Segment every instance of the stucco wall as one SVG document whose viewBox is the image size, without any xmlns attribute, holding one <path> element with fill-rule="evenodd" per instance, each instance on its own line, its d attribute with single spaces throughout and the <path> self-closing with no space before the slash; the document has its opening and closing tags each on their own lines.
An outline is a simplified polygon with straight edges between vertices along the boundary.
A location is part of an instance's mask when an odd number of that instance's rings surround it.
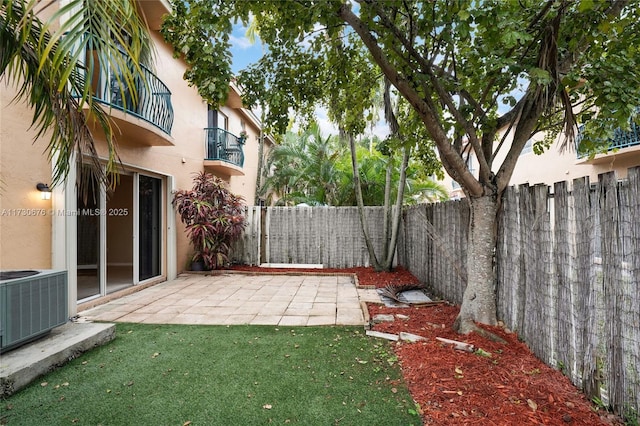
<svg viewBox="0 0 640 426">
<path fill-rule="evenodd" d="M 521 154 L 519 158 L 510 181 L 510 185 L 517 185 L 526 183 L 530 185 L 541 184 L 553 185 L 555 182 L 568 181 L 578 178 L 588 176 L 592 182 L 597 181 L 598 175 L 607 172 L 614 171 L 618 179 L 626 178 L 627 169 L 634 166 L 640 165 L 640 147 L 631 147 L 607 154 L 596 156 L 595 160 L 578 159 L 574 149 L 561 150 L 559 138 L 550 148 L 538 156 L 532 151 Z M 497 170 L 504 160 L 512 136 L 508 136 L 508 140 L 495 158 L 493 170 Z M 447 175 L 443 183 L 450 192 L 459 196 L 464 196 L 461 190 L 453 191 L 452 186 L 452 179 Z M 533 142 L 543 139 L 541 134 L 533 138 Z M 478 170 L 478 163 L 476 159 L 473 166 Z"/>
<path fill-rule="evenodd" d="M 0 208 L 0 268 L 50 268 L 52 264 L 51 250 L 52 220 L 51 211 L 53 201 L 43 201 L 35 187 L 38 182 L 51 183 L 51 167 L 46 158 L 45 152 L 50 136 L 44 137 L 32 144 L 34 132 L 29 130 L 32 114 L 28 107 L 21 103 L 10 103 L 15 93 L 15 88 L 3 86 L 0 108 L 0 177 L 1 181 Z M 183 79 L 185 64 L 172 56 L 172 48 L 163 42 L 159 32 L 153 32 L 152 37 L 155 47 L 155 63 L 152 70 L 169 88 L 172 94 L 171 100 L 175 116 L 171 134 L 172 146 L 149 146 L 142 141 L 139 132 L 123 132 L 116 126 L 117 151 L 126 171 L 145 173 L 156 177 L 169 176 L 174 179 L 174 189 L 191 188 L 194 174 L 203 170 L 203 162 L 205 155 L 205 136 L 204 129 L 207 125 L 207 105 L 198 94 L 196 88 L 190 87 Z M 239 109 L 223 107 L 224 112 L 229 116 L 229 131 L 237 135 L 244 129 L 248 134 L 245 150 L 244 176 L 225 178 L 229 182 L 231 191 L 244 197 L 248 205 L 254 203 L 258 156 L 258 127 Z M 165 242 L 167 233 L 176 232 L 177 271 L 186 269 L 191 251 L 182 224 L 176 219 L 176 229 L 165 230 Z M 107 147 L 101 132 L 95 131 L 97 152 L 104 159 L 107 155 Z M 22 210 L 34 212 L 31 216 L 20 215 Z M 167 213 L 171 215 L 175 214 L 171 208 Z"/>
<path fill-rule="evenodd" d="M 0 82 L 0 269 L 14 269 L 31 268 L 46 269 L 51 267 L 50 259 L 51 251 L 51 200 L 42 200 L 40 192 L 35 188 L 38 183 L 51 184 L 51 167 L 44 153 L 49 141 L 48 137 L 40 138 L 34 142 L 35 132 L 29 128 L 33 113 L 24 103 L 12 101 L 16 91 Z"/>
</svg>

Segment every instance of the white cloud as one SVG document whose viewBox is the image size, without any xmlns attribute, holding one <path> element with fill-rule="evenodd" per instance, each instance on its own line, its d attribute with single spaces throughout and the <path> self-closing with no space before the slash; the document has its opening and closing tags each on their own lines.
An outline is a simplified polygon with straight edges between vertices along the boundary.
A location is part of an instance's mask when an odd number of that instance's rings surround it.
<svg viewBox="0 0 640 426">
<path fill-rule="evenodd" d="M 239 36 L 230 35 L 229 40 L 232 45 L 233 46 L 242 50 L 250 49 L 256 45 L 255 43 L 251 43 L 247 37 L 246 36 L 242 36 L 238 37 Z"/>
<path fill-rule="evenodd" d="M 389 134 L 389 127 L 382 119 L 375 124 L 373 128 L 369 127 L 365 130 L 365 136 L 376 136 L 381 139 L 385 139 Z"/>
</svg>

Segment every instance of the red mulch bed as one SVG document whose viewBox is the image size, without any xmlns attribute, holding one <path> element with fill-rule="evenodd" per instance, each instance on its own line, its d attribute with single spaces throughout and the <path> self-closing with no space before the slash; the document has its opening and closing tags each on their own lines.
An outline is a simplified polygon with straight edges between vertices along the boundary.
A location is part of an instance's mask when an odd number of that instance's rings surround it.
<svg viewBox="0 0 640 426">
<path fill-rule="evenodd" d="M 373 330 L 396 334 L 402 331 L 426 337 L 426 341 L 413 343 L 403 342 L 395 344 L 395 350 L 400 362 L 404 378 L 415 401 L 419 404 L 425 425 L 615 425 L 624 424 L 616 417 L 596 409 L 567 378 L 535 357 L 526 345 L 518 340 L 517 335 L 498 327 L 484 327 L 506 340 L 507 344 L 496 343 L 476 334 L 460 335 L 451 329 L 460 307 L 444 304 L 426 307 L 391 308 L 376 304 L 368 304 L 370 317 L 380 314 L 402 315 L 391 322 L 376 324 Z M 370 268 L 329 269 L 301 270 L 246 267 L 233 267 L 234 270 L 279 272 L 356 273 L 361 286 L 383 287 L 390 284 L 419 284 L 418 280 L 408 271 L 400 267 L 390 273 L 376 273 Z M 436 336 L 468 343 L 485 352 L 485 356 L 457 350 L 436 340 Z"/>
</svg>

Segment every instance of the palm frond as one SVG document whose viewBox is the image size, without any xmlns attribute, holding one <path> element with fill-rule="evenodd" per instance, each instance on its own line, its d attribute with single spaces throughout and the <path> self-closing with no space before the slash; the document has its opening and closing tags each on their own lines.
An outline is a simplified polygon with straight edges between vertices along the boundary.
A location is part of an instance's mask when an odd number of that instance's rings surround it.
<svg viewBox="0 0 640 426">
<path fill-rule="evenodd" d="M 116 172 L 119 163 L 111 120 L 93 96 L 91 81 L 84 77 L 87 69 L 84 63 L 87 52 L 98 52 L 99 66 L 115 71 L 120 88 L 136 100 L 135 81 L 145 81 L 140 66 L 140 59 L 149 49 L 149 30 L 139 17 L 134 0 L 103 1 L 99 0 L 72 0 L 61 7 L 45 22 L 41 21 L 36 12 L 37 0 L 0 0 L 0 76 L 4 77 L 16 87 L 16 99 L 25 100 L 34 112 L 32 126 L 36 131 L 36 140 L 48 136 L 47 153 L 54 166 L 53 185 L 58 184 L 67 177 L 74 158 L 87 163 L 97 181 L 106 182 L 106 175 L 101 166 L 85 108 L 104 132 L 108 154 L 106 172 Z"/>
</svg>

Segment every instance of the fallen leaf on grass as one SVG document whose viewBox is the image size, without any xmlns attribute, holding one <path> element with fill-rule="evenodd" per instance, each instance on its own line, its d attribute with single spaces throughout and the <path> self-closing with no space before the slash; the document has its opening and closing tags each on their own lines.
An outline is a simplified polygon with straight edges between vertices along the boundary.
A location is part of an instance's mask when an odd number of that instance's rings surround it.
<svg viewBox="0 0 640 426">
<path fill-rule="evenodd" d="M 161 353 L 156 353 L 158 352 L 154 353 L 151 357 L 151 358 L 155 358 L 159 356 L 160 354 Z"/>
<path fill-rule="evenodd" d="M 183 426 L 187 426 L 191 425 L 192 422 L 190 421 L 188 421 L 184 423 Z"/>
</svg>

